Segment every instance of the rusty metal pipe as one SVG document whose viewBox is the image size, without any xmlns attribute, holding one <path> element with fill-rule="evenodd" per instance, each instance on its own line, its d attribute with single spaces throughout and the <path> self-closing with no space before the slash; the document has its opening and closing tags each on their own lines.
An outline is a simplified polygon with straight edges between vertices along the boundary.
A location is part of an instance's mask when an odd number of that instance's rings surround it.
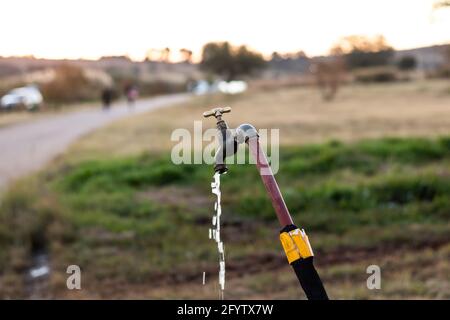
<svg viewBox="0 0 450 320">
<path fill-rule="evenodd" d="M 236 129 L 236 138 L 239 144 L 245 141 L 248 144 L 250 152 L 256 163 L 257 168 L 267 192 L 270 198 L 278 219 L 282 227 L 293 224 L 293 221 L 280 190 L 264 151 L 260 146 L 259 137 L 255 128 L 249 124 L 243 124 Z"/>
<path fill-rule="evenodd" d="M 253 157 L 256 161 L 256 165 L 259 172 L 264 185 L 268 194 L 270 198 L 278 219 L 282 227 L 293 224 L 293 221 L 280 190 L 276 180 L 274 176 L 263 149 L 260 147 L 259 138 L 255 136 L 254 138 L 248 139 L 247 142 L 250 151 Z"/>
</svg>

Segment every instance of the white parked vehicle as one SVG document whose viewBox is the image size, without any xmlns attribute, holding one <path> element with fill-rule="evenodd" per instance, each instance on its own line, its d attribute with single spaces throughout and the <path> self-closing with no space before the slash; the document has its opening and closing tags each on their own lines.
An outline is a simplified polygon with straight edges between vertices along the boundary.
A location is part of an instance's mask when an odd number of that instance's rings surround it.
<svg viewBox="0 0 450 320">
<path fill-rule="evenodd" d="M 23 107 L 27 110 L 31 110 L 36 109 L 40 107 L 43 101 L 42 95 L 37 87 L 33 86 L 27 86 L 25 87 L 16 88 L 10 91 L 0 99 L 0 108 L 3 110 L 9 110 L 21 107 Z"/>
<path fill-rule="evenodd" d="M 224 81 L 216 81 L 211 84 L 204 80 L 199 80 L 196 84 L 192 90 L 194 94 L 198 95 L 202 95 L 214 93 L 219 92 L 227 94 L 232 94 L 232 95 L 241 93 L 246 91 L 248 87 L 247 83 L 244 81 L 236 81 L 238 80 L 228 82 Z"/>
<path fill-rule="evenodd" d="M 246 82 L 244 81 L 240 81 L 234 80 L 236 81 L 232 81 L 228 82 L 224 81 L 219 82 L 218 87 L 219 91 L 226 94 L 232 94 L 232 95 L 241 93 L 247 90 L 248 86 Z"/>
</svg>

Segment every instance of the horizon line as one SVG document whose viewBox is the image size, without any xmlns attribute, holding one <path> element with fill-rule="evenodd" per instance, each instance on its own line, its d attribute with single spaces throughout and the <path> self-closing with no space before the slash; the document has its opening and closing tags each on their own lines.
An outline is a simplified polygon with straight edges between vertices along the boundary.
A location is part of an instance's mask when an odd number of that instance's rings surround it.
<svg viewBox="0 0 450 320">
<path fill-rule="evenodd" d="M 37 60 L 58 61 L 81 61 L 94 62 L 99 61 L 103 59 L 108 59 L 120 58 L 127 59 L 131 62 L 136 63 L 149 62 L 162 63 L 173 64 L 184 63 L 187 61 L 179 60 L 164 61 L 158 60 L 154 60 L 136 59 L 125 53 L 126 54 L 110 55 L 104 55 L 96 57 L 76 57 L 78 58 L 70 57 L 52 57 L 35 55 L 31 54 L 17 55 L 12 55 L 4 56 L 0 53 L 0 59 L 33 59 Z M 398 49 L 393 46 L 392 47 L 394 51 L 405 51 L 424 48 L 442 46 L 450 45 L 450 41 L 444 41 L 446 42 L 432 44 L 428 45 L 423 45 L 415 47 L 411 47 Z M 315 58 L 333 56 L 330 54 L 309 55 L 305 53 L 306 57 L 310 59 Z M 285 55 L 297 53 L 294 51 L 290 52 L 278 52 L 281 55 Z M 260 52 L 266 60 L 270 60 L 271 54 L 267 55 Z M 195 61 L 189 63 L 196 64 L 200 63 L 200 59 L 194 59 Z M 257 52 L 259 52 L 258 50 L 252 49 Z M 276 49 L 272 52 L 277 52 Z"/>
</svg>

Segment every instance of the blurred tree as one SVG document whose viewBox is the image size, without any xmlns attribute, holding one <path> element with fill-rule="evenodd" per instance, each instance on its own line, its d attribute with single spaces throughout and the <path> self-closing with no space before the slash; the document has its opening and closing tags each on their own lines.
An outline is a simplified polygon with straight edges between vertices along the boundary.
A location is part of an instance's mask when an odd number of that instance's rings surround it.
<svg viewBox="0 0 450 320">
<path fill-rule="evenodd" d="M 216 74 L 223 75 L 225 74 L 227 78 L 233 77 L 235 73 L 235 65 L 233 61 L 231 45 L 227 42 L 222 43 L 209 43 L 204 46 L 202 52 L 202 60 L 200 65 L 202 69 L 203 69 Z"/>
<path fill-rule="evenodd" d="M 253 71 L 261 69 L 265 66 L 266 62 L 263 58 L 261 54 L 251 51 L 245 46 L 240 46 L 234 56 L 234 60 L 236 65 L 237 75 L 250 75 Z"/>
<path fill-rule="evenodd" d="M 281 54 L 277 52 L 276 51 L 272 53 L 271 57 L 271 61 L 291 60 L 304 59 L 308 59 L 308 57 L 304 51 L 300 50 L 301 51 L 287 53 Z"/>
<path fill-rule="evenodd" d="M 417 64 L 416 58 L 413 56 L 404 56 L 398 61 L 397 65 L 400 70 L 407 71 L 413 70 L 416 68 Z"/>
<path fill-rule="evenodd" d="M 180 51 L 183 58 L 183 61 L 187 63 L 191 63 L 192 61 L 192 57 L 193 53 L 192 51 L 185 48 L 180 49 Z"/>
<path fill-rule="evenodd" d="M 274 51 L 271 55 L 271 61 L 278 61 L 282 60 L 282 58 L 280 54 L 278 52 Z"/>
<path fill-rule="evenodd" d="M 163 62 L 169 63 L 167 62 L 169 62 L 170 58 L 171 49 L 168 47 L 167 47 L 162 50 L 161 49 L 161 53 L 160 60 Z"/>
<path fill-rule="evenodd" d="M 157 61 L 160 56 L 160 50 L 152 48 L 146 51 L 145 61 Z"/>
<path fill-rule="evenodd" d="M 227 42 L 222 42 L 220 43 L 208 43 L 203 47 L 202 56 L 202 60 L 200 65 L 202 69 L 224 77 L 228 81 L 230 81 L 241 75 L 248 75 L 257 70 L 261 69 L 265 66 L 266 62 L 261 54 L 250 50 L 245 46 L 234 47 Z"/>
<path fill-rule="evenodd" d="M 314 59 L 310 69 L 316 80 L 316 84 L 322 96 L 323 100 L 328 101 L 334 99 L 343 81 L 346 70 L 345 55 L 344 56 L 345 50 L 342 46 L 335 46 L 330 49 L 330 56 L 326 59 Z"/>
<path fill-rule="evenodd" d="M 343 80 L 345 71 L 345 63 L 342 56 L 338 55 L 334 55 L 325 61 L 319 61 L 313 64 L 312 72 L 315 76 L 316 80 L 316 84 L 318 88 L 321 93 L 323 100 L 328 101 L 334 99 Z"/>
<path fill-rule="evenodd" d="M 384 37 L 380 35 L 372 38 L 357 35 L 353 35 L 342 38 L 338 43 L 334 45 L 331 51 L 334 54 L 341 54 L 345 55 L 346 64 L 351 69 L 363 67 L 379 66 L 386 65 L 389 63 L 393 56 L 394 52 L 393 48 L 387 43 Z"/>
<path fill-rule="evenodd" d="M 308 57 L 304 51 L 302 50 L 299 51 L 294 54 L 294 58 L 297 59 L 307 59 Z"/>
</svg>

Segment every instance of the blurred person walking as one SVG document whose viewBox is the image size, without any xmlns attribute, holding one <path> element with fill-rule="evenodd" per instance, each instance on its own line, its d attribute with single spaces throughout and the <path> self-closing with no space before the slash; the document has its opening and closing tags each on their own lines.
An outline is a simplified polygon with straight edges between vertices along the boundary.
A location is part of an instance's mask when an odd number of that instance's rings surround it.
<svg viewBox="0 0 450 320">
<path fill-rule="evenodd" d="M 132 85 L 129 85 L 125 87 L 125 93 L 127 101 L 128 106 L 130 107 L 134 106 L 134 104 L 139 95 L 139 93 L 136 86 Z"/>
<path fill-rule="evenodd" d="M 103 105 L 102 106 L 103 110 L 109 110 L 112 100 L 113 94 L 112 89 L 108 88 L 105 88 L 102 92 L 101 98 L 102 100 Z"/>
</svg>

